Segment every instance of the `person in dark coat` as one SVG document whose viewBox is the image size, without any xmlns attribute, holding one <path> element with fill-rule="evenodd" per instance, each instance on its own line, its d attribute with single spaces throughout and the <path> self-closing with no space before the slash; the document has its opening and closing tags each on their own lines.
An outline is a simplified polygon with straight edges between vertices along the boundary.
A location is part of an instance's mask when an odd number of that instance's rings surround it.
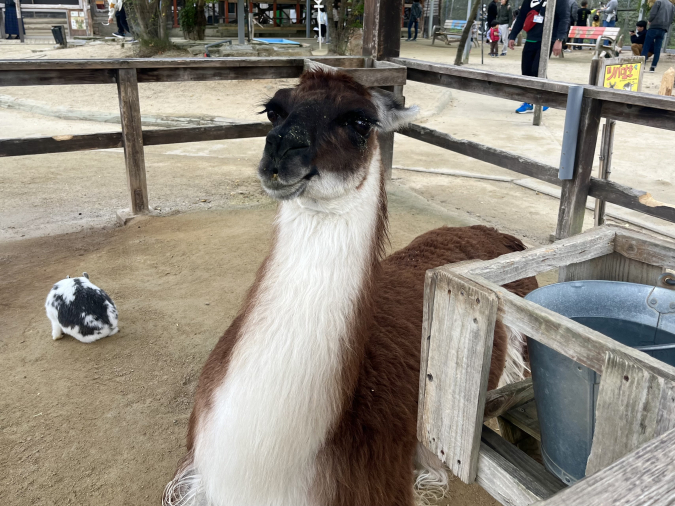
<svg viewBox="0 0 675 506">
<path fill-rule="evenodd" d="M 4 11 L 5 18 L 5 32 L 7 36 L 7 39 L 20 39 L 19 25 L 17 15 L 17 11 L 16 7 L 15 0 L 5 0 L 5 13 Z M 23 25 L 23 19 L 22 22 Z"/>
<path fill-rule="evenodd" d="M 492 0 L 489 4 L 487 8 L 487 18 L 486 31 L 492 26 L 492 21 L 496 20 L 499 13 L 499 4 L 497 0 Z"/>
<path fill-rule="evenodd" d="M 416 41 L 418 32 L 418 24 L 419 20 L 422 16 L 422 8 L 419 0 L 413 0 L 410 12 L 410 16 L 408 24 L 408 37 L 407 41 Z M 415 34 L 414 38 L 412 38 L 411 29 L 414 24 Z"/>
</svg>

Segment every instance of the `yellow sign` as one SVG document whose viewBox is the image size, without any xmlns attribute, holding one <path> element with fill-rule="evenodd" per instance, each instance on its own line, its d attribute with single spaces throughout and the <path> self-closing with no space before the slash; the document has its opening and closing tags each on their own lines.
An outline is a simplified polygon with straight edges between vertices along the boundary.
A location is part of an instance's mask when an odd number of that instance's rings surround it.
<svg viewBox="0 0 675 506">
<path fill-rule="evenodd" d="M 641 72 L 641 67 L 642 63 L 628 63 L 608 65 L 605 68 L 605 72 L 603 82 L 603 87 L 631 91 L 638 91 Z"/>
</svg>

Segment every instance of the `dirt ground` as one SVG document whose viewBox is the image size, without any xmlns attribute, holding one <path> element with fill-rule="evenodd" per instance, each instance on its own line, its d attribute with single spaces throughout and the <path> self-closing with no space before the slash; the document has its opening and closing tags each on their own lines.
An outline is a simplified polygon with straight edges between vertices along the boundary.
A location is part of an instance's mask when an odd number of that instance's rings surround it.
<svg viewBox="0 0 675 506">
<path fill-rule="evenodd" d="M 115 211 L 128 206 L 122 150 L 110 150 L 0 159 L 0 367 L 4 380 L 0 387 L 0 482 L 6 504 L 158 504 L 162 489 L 183 453 L 184 437 L 197 375 L 210 349 L 231 320 L 268 246 L 274 205 L 261 191 L 254 172 L 264 144 L 262 138 L 147 147 L 146 160 L 150 203 L 157 215 L 120 228 L 115 225 Z M 457 226 L 482 223 L 519 236 L 529 244 L 546 244 L 556 224 L 558 199 L 506 182 L 435 175 L 396 169 L 389 190 L 393 249 L 401 247 L 420 233 L 443 224 Z M 406 88 L 407 101 L 421 106 L 419 123 L 461 137 L 517 152 L 554 165 L 558 163 L 565 111 L 547 110 L 542 128 L 532 127 L 532 115 L 516 116 L 514 102 L 411 83 Z M 120 125 L 61 117 L 61 109 L 90 113 L 118 113 L 115 85 L 89 86 L 9 87 L 0 90 L 0 113 L 2 138 L 116 131 Z M 242 120 L 258 120 L 258 104 L 278 88 L 295 84 L 293 80 L 150 84 L 140 86 L 142 114 L 198 119 L 207 115 Z M 79 275 L 83 270 L 114 298 L 120 313 L 120 334 L 86 346 L 70 338 L 52 342 L 43 303 L 52 283 L 68 275 Z M 650 192 L 657 198 L 673 204 L 672 132 L 618 123 L 616 136 L 613 179 Z M 399 136 L 395 137 L 395 166 L 458 170 L 479 174 L 517 178 L 516 174 Z M 111 43 L 43 53 L 30 52 L 41 47 L 0 44 L 0 58 L 79 58 L 132 56 L 130 50 Z M 551 62 L 550 78 L 575 82 L 587 80 L 589 54 L 574 54 Z M 455 50 L 425 42 L 403 43 L 402 56 L 451 63 Z M 482 489 L 453 481 L 449 502 L 454 506 L 496 505 Z M 505 58 L 480 60 L 472 54 L 472 67 L 519 73 L 518 50 Z M 664 57 L 656 75 L 646 75 L 646 92 L 655 92 L 662 74 L 674 61 Z M 639 216 L 653 226 L 672 231 L 665 223 Z M 588 213 L 585 226 L 593 225 Z"/>
</svg>

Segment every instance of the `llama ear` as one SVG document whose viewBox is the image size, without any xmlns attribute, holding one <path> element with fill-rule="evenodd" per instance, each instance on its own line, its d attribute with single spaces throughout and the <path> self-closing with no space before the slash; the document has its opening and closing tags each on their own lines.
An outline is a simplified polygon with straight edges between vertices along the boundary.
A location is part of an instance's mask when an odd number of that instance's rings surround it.
<svg viewBox="0 0 675 506">
<path fill-rule="evenodd" d="M 375 88 L 371 88 L 372 100 L 378 110 L 379 130 L 386 132 L 392 132 L 408 124 L 416 117 L 419 112 L 418 106 L 413 106 L 406 108 L 401 100 L 392 93 L 387 91 Z"/>
</svg>

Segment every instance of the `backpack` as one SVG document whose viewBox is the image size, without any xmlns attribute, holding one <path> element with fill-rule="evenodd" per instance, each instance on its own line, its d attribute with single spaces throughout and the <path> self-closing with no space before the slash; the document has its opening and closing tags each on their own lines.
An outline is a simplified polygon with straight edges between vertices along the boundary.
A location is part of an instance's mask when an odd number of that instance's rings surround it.
<svg viewBox="0 0 675 506">
<path fill-rule="evenodd" d="M 489 36 L 491 41 L 495 42 L 500 40 L 500 37 L 498 29 L 496 27 L 492 27 L 489 32 Z"/>
</svg>

